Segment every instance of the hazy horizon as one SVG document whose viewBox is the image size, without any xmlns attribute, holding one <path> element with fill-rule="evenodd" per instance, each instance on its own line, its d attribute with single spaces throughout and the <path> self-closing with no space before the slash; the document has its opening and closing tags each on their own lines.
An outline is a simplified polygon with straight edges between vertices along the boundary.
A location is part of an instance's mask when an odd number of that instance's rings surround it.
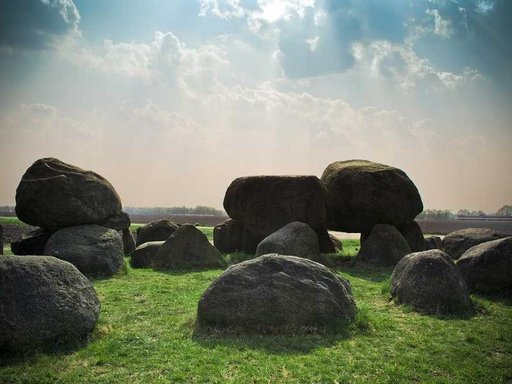
<svg viewBox="0 0 512 384">
<path fill-rule="evenodd" d="M 38 158 L 53 157 L 107 177 L 119 193 L 125 207 L 211 206 L 220 209 L 227 187 L 235 177 L 254 175 L 320 175 L 329 163 L 340 160 L 365 159 L 398 167 L 406 172 L 419 189 L 425 208 L 493 212 L 512 201 L 512 96 L 512 1 L 503 0 L 393 0 L 387 1 L 357 0 L 185 0 L 167 1 L 34 0 L 23 2 L 0 2 L 0 205 L 14 205 L 15 190 L 25 170 Z"/>
</svg>

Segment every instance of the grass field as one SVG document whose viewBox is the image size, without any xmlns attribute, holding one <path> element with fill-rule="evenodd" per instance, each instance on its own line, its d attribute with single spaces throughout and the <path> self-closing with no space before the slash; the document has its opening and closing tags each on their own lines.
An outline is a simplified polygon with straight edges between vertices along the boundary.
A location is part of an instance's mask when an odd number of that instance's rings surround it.
<svg viewBox="0 0 512 384">
<path fill-rule="evenodd" d="M 422 315 L 389 302 L 388 293 L 390 269 L 353 267 L 349 262 L 359 246 L 358 240 L 343 240 L 344 255 L 329 255 L 342 261 L 336 270 L 351 282 L 359 313 L 356 324 L 344 334 L 228 337 L 193 335 L 197 303 L 202 293 L 222 271 L 216 270 L 201 272 L 162 272 L 140 269 L 129 269 L 127 274 L 110 279 L 93 281 L 102 304 L 99 322 L 88 344 L 83 348 L 71 353 L 0 357 L 0 383 L 163 383 L 172 382 L 195 383 L 401 383 L 421 382 L 434 383 L 512 383 L 512 298 L 472 296 L 476 306 L 475 315 L 467 318 L 443 318 Z M 225 255 L 228 264 L 248 257 L 241 254 Z M 201 229 L 211 237 L 211 226 Z"/>
</svg>

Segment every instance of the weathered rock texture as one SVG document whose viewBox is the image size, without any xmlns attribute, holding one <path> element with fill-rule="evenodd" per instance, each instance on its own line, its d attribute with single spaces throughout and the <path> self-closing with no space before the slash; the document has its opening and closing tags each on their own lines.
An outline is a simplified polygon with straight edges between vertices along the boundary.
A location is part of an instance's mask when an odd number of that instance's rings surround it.
<svg viewBox="0 0 512 384">
<path fill-rule="evenodd" d="M 158 250 L 151 265 L 154 269 L 185 269 L 208 268 L 221 267 L 222 256 L 216 248 L 210 244 L 206 236 L 193 225 L 186 224 L 178 228 L 161 246 Z"/>
<path fill-rule="evenodd" d="M 178 225 L 166 219 L 154 221 L 144 226 L 138 228 L 136 232 L 136 247 L 146 242 L 155 241 L 164 241 L 168 239 L 179 227 Z"/>
<path fill-rule="evenodd" d="M 315 327 L 331 327 L 352 321 L 355 317 L 356 309 L 349 282 L 320 264 L 303 258 L 273 254 L 263 256 L 231 266 L 203 293 L 198 305 L 198 328 L 210 327 L 239 329 L 248 332 L 264 332 Z"/>
<path fill-rule="evenodd" d="M 319 262 L 321 258 L 317 235 L 308 225 L 300 222 L 292 222 L 266 237 L 259 244 L 256 251 L 256 256 L 259 256 L 272 253 L 302 257 Z"/>
<path fill-rule="evenodd" d="M 471 310 L 471 303 L 467 286 L 462 275 L 452 259 L 445 253 L 439 250 L 429 250 L 410 254 L 401 259 L 396 266 L 391 278 L 391 295 L 397 303 L 408 305 L 423 313 L 432 314 L 452 314 Z"/>
<path fill-rule="evenodd" d="M 3 228 L 1 222 L 0 225 L 0 255 L 3 255 Z"/>
<path fill-rule="evenodd" d="M 0 350 L 9 351 L 24 351 L 37 348 L 50 349 L 59 346 L 75 346 L 91 333 L 95 325 L 100 311 L 100 303 L 91 282 L 84 276 L 71 264 L 55 258 L 46 256 L 0 256 Z"/>
<path fill-rule="evenodd" d="M 327 224 L 329 229 L 348 232 L 370 232 L 375 224 L 390 224 L 398 227 L 411 222 L 423 209 L 422 201 L 416 186 L 402 170 L 393 167 L 364 160 L 351 160 L 331 163 L 324 171 L 321 180 L 328 192 L 327 203 Z"/>
<path fill-rule="evenodd" d="M 425 248 L 426 250 L 435 249 L 442 249 L 442 239 L 438 236 L 433 236 L 425 238 Z"/>
<path fill-rule="evenodd" d="M 114 229 L 118 231 L 122 231 L 129 228 L 131 224 L 131 220 L 129 216 L 126 212 L 122 211 L 118 215 L 110 217 L 108 220 L 101 224 L 103 226 L 107 228 Z"/>
<path fill-rule="evenodd" d="M 397 228 L 402 235 L 407 241 L 410 247 L 412 252 L 419 252 L 425 250 L 425 239 L 422 231 L 420 227 L 416 221 L 412 221 L 412 222 L 402 225 Z"/>
<path fill-rule="evenodd" d="M 313 176 L 255 176 L 237 178 L 231 183 L 226 192 L 224 200 L 224 208 L 231 218 L 243 224 L 248 231 L 253 235 L 257 243 L 272 233 L 289 223 L 299 221 L 307 224 L 316 232 L 319 239 L 320 248 L 322 252 L 333 252 L 334 248 L 328 234 L 326 225 L 325 206 L 326 192 L 317 177 Z"/>
<path fill-rule="evenodd" d="M 55 231 L 51 231 L 42 229 L 38 229 L 22 235 L 22 237 L 19 241 L 11 242 L 11 248 L 12 252 L 16 255 L 44 255 L 44 248 L 47 241 Z"/>
<path fill-rule="evenodd" d="M 386 266 L 392 266 L 394 265 L 407 254 L 412 253 L 408 242 L 394 226 L 385 224 L 379 224 L 374 226 L 368 237 L 363 239 L 360 249 L 356 257 L 357 262 L 362 262 Z"/>
<path fill-rule="evenodd" d="M 122 240 L 117 231 L 96 225 L 84 225 L 64 228 L 54 233 L 46 243 L 44 253 L 69 262 L 77 267 L 79 271 L 89 277 L 106 277 L 111 276 L 120 270 L 123 266 L 123 261 L 124 253 Z"/>
<path fill-rule="evenodd" d="M 235 220 L 229 219 L 225 221 L 225 222 L 214 227 L 213 235 L 214 241 L 214 245 L 220 252 L 227 253 L 242 251 L 248 253 L 254 253 L 258 243 L 252 234 L 247 230 L 243 224 Z"/>
<path fill-rule="evenodd" d="M 497 292 L 512 289 L 512 237 L 505 238 L 479 244 L 466 251 L 457 261 L 457 265 L 461 271 L 471 291 L 490 292 Z"/>
<path fill-rule="evenodd" d="M 127 255 L 131 254 L 135 249 L 136 248 L 135 241 L 134 237 L 130 229 L 125 229 L 121 231 L 120 230 L 120 235 L 122 238 L 124 254 Z"/>
<path fill-rule="evenodd" d="M 442 241 L 442 249 L 456 261 L 465 251 L 474 246 L 486 242 L 506 237 L 508 236 L 490 229 L 482 228 L 468 228 L 452 232 L 445 236 Z"/>
<path fill-rule="evenodd" d="M 19 219 L 26 223 L 46 229 L 53 230 L 69 226 L 84 224 L 101 224 L 111 217 L 121 213 L 121 202 L 119 196 L 111 184 L 101 176 L 91 171 L 87 171 L 53 158 L 44 158 L 37 161 L 29 167 L 23 176 L 16 190 L 16 213 Z"/>
<path fill-rule="evenodd" d="M 129 264 L 134 268 L 150 268 L 155 258 L 156 254 L 164 242 L 165 241 L 153 241 L 149 242 L 146 242 L 137 247 L 130 255 L 131 259 Z"/>
</svg>

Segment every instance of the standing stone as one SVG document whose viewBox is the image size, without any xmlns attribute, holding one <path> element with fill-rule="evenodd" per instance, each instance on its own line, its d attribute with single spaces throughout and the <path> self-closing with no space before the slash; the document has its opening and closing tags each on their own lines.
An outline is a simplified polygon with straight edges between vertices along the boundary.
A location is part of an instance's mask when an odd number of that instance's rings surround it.
<svg viewBox="0 0 512 384">
<path fill-rule="evenodd" d="M 223 223 L 216 225 L 213 232 L 214 245 L 220 252 L 227 253 L 238 252 L 240 251 L 248 253 L 254 253 L 258 243 L 253 236 L 242 223 L 232 219 L 228 219 Z"/>
<path fill-rule="evenodd" d="M 198 305 L 198 330 L 213 328 L 221 330 L 240 330 L 246 332 L 284 332 L 317 329 L 327 327 L 344 326 L 355 318 L 356 309 L 349 282 L 319 263 L 299 257 L 269 254 L 228 267 L 210 286 L 203 294 Z"/>
<path fill-rule="evenodd" d="M 468 250 L 458 259 L 457 264 L 461 272 L 471 291 L 490 292 L 496 292 L 508 290 L 512 290 L 512 237 L 505 238 L 482 243 L 473 247 Z"/>
<path fill-rule="evenodd" d="M 483 228 L 469 228 L 452 232 L 445 236 L 442 241 L 442 249 L 455 260 L 456 260 L 466 251 L 472 247 L 485 242 L 507 237 L 507 235 L 498 232 L 491 229 Z"/>
<path fill-rule="evenodd" d="M 162 245 L 163 245 L 164 241 L 152 241 L 150 242 L 146 242 L 137 247 L 130 255 L 130 263 L 131 267 L 136 268 L 150 268 L 153 264 L 156 254 Z"/>
<path fill-rule="evenodd" d="M 117 231 L 96 225 L 81 225 L 62 229 L 54 233 L 47 242 L 44 251 L 46 255 L 51 255 L 69 262 L 77 267 L 79 271 L 89 277 L 108 277 L 113 275 L 123 267 L 124 261 L 123 245 L 122 240 Z"/>
<path fill-rule="evenodd" d="M 347 232 L 370 232 L 376 224 L 390 224 L 397 227 L 411 222 L 423 209 L 422 201 L 416 186 L 402 170 L 393 167 L 364 160 L 335 161 L 325 169 L 321 178 L 322 183 L 328 192 L 327 199 L 327 225 L 329 229 Z"/>
<path fill-rule="evenodd" d="M 137 229 L 136 244 L 138 246 L 146 242 L 153 241 L 164 241 L 168 239 L 179 227 L 178 225 L 166 219 L 162 219 L 150 223 Z"/>
<path fill-rule="evenodd" d="M 0 349 L 19 352 L 40 348 L 47 349 L 62 346 L 78 346 L 92 331 L 99 316 L 100 304 L 92 283 L 69 263 L 49 256 L 0 256 Z"/>
<path fill-rule="evenodd" d="M 101 224 L 111 217 L 117 215 L 121 212 L 121 202 L 118 194 L 113 187 L 105 178 L 91 171 L 87 171 L 53 158 L 45 158 L 36 161 L 33 165 L 29 167 L 23 176 L 16 190 L 16 213 L 19 219 L 26 223 L 46 229 L 54 230 L 69 226 L 84 224 Z"/>
<path fill-rule="evenodd" d="M 360 250 L 356 257 L 357 262 L 364 262 L 384 266 L 393 266 L 407 254 L 411 253 L 411 250 L 407 241 L 394 226 L 385 224 L 379 224 L 374 226 L 368 237 L 364 241 L 361 245 Z"/>
<path fill-rule="evenodd" d="M 124 254 L 129 255 L 136 249 L 135 240 L 132 233 L 129 228 L 120 231 L 120 236 L 122 237 Z"/>
<path fill-rule="evenodd" d="M 48 240 L 52 235 L 55 231 L 51 231 L 42 229 L 37 229 L 24 234 L 23 234 L 20 240 L 11 243 L 11 248 L 12 252 L 16 255 L 43 255 L 45 245 Z"/>
<path fill-rule="evenodd" d="M 290 222 L 299 221 L 307 224 L 316 232 L 319 240 L 321 252 L 333 252 L 334 248 L 327 232 L 325 210 L 326 191 L 322 186 L 318 178 L 314 176 L 254 176 L 237 178 L 231 183 L 226 192 L 224 200 L 224 208 L 231 218 L 243 224 L 258 242 Z"/>
<path fill-rule="evenodd" d="M 256 251 L 256 256 L 273 253 L 301 257 L 316 261 L 320 261 L 321 258 L 317 235 L 308 225 L 300 222 L 292 222 L 266 237 L 259 244 Z"/>
<path fill-rule="evenodd" d="M 412 221 L 412 222 L 402 225 L 397 228 L 402 235 L 407 241 L 410 247 L 412 252 L 420 252 L 425 250 L 425 239 L 422 231 L 420 227 L 416 221 Z"/>
<path fill-rule="evenodd" d="M 461 273 L 451 258 L 445 253 L 439 250 L 430 250 L 407 255 L 398 262 L 391 277 L 391 295 L 397 303 L 406 304 L 421 312 L 429 314 L 452 314 L 471 310 L 471 303 L 467 286 Z"/>
<path fill-rule="evenodd" d="M 185 224 L 178 228 L 161 246 L 158 250 L 151 266 L 156 269 L 182 269 L 205 268 L 214 268 L 221 267 L 222 263 L 222 256 L 214 246 L 210 244 L 206 236 L 194 226 L 189 224 Z"/>
</svg>

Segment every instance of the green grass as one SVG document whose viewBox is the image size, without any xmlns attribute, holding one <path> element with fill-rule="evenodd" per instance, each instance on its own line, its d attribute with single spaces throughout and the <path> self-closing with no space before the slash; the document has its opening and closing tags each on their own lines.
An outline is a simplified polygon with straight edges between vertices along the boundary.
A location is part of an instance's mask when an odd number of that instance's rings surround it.
<svg viewBox="0 0 512 384">
<path fill-rule="evenodd" d="M 17 217 L 11 216 L 0 216 L 0 224 L 5 225 L 27 225 L 19 220 Z"/>
</svg>

